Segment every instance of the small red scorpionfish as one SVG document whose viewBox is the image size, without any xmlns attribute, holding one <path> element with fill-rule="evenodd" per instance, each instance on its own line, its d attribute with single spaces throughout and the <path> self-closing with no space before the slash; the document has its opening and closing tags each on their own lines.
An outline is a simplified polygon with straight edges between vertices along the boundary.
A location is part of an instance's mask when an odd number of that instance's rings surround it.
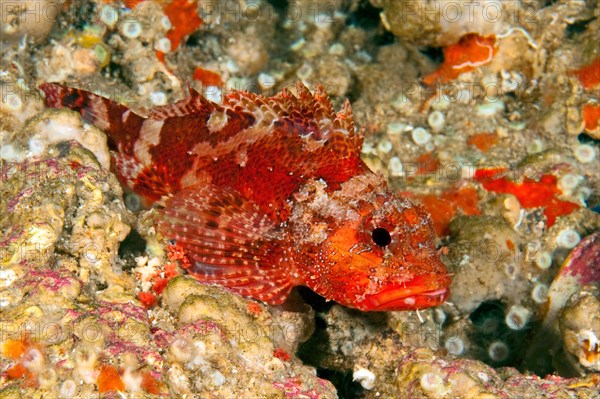
<svg viewBox="0 0 600 399">
<path fill-rule="evenodd" d="M 271 98 L 243 91 L 234 91 L 225 95 L 221 104 L 212 103 L 191 88 L 189 97 L 170 105 L 155 107 L 144 117 L 106 98 L 84 91 L 46 82 L 40 86 L 50 107 L 66 107 L 80 112 L 83 118 L 106 132 L 112 152 L 113 167 L 123 185 L 139 195 L 146 204 L 160 204 L 158 231 L 184 248 L 190 261 L 189 273 L 203 282 L 221 285 L 236 293 L 275 305 L 283 303 L 294 286 L 306 286 L 328 300 L 365 311 L 381 311 L 419 309 L 440 305 L 449 295 L 450 277 L 434 245 L 435 236 L 430 217 L 423 208 L 390 191 L 383 176 L 371 171 L 359 157 L 364 133 L 356 131 L 349 101 L 336 113 L 324 89 L 319 85 L 312 94 L 302 83 L 296 86 L 296 95 L 286 89 Z"/>
</svg>

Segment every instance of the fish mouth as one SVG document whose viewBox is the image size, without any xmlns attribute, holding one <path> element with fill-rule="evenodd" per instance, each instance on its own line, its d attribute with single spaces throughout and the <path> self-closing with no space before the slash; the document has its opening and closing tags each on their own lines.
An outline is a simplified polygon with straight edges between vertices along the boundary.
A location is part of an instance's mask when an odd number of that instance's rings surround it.
<svg viewBox="0 0 600 399">
<path fill-rule="evenodd" d="M 451 278 L 447 275 L 424 274 L 416 277 L 408 281 L 388 287 L 374 294 L 366 295 L 361 304 L 362 308 L 375 311 L 417 310 L 437 306 L 444 302 L 450 294 L 449 286 Z"/>
</svg>

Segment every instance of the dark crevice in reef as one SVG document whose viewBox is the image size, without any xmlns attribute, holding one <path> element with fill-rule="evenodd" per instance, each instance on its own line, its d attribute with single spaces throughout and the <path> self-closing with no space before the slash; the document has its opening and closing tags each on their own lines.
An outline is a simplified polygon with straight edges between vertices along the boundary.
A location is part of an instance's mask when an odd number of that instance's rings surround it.
<svg viewBox="0 0 600 399">
<path fill-rule="evenodd" d="M 326 329 L 326 324 L 322 317 L 317 314 L 315 321 L 315 332 L 309 340 L 300 345 L 297 354 L 300 359 L 304 364 L 312 366 L 316 368 L 318 377 L 328 380 L 334 385 L 338 393 L 339 399 L 358 399 L 363 397 L 363 389 L 360 384 L 352 380 L 352 370 L 342 371 L 325 368 L 320 366 L 324 363 L 329 351 L 330 344 Z"/>
<path fill-rule="evenodd" d="M 186 47 L 199 47 L 203 46 L 206 39 L 206 34 L 207 33 L 202 30 L 198 30 L 187 37 L 185 44 Z"/>
<path fill-rule="evenodd" d="M 288 0 L 267 0 L 268 4 L 272 6 L 275 11 L 282 15 L 285 15 L 289 6 L 289 4 Z"/>
<path fill-rule="evenodd" d="M 317 377 L 328 380 L 333 383 L 337 390 L 338 396 L 341 399 L 359 399 L 364 397 L 364 390 L 359 383 L 353 381 L 352 372 L 350 371 L 346 372 L 342 372 L 320 368 L 317 368 Z"/>
<path fill-rule="evenodd" d="M 317 294 L 313 291 L 306 287 L 300 287 L 296 288 L 303 300 L 317 312 L 325 312 L 329 310 L 334 305 L 334 301 L 327 301 L 321 296 Z"/>
<path fill-rule="evenodd" d="M 305 302 L 311 306 L 316 312 L 314 333 L 308 340 L 300 345 L 297 355 L 304 364 L 315 367 L 319 377 L 330 381 L 335 387 L 341 399 L 358 399 L 364 397 L 365 391 L 359 382 L 353 381 L 353 370 L 335 360 L 336 356 L 332 352 L 332 346 L 330 334 L 341 326 L 327 326 L 326 316 L 335 304 L 333 301 L 327 301 L 306 287 L 297 287 L 298 292 Z M 382 327 L 386 325 L 386 314 L 377 312 L 366 313 L 356 310 L 347 310 L 362 324 L 370 326 L 375 330 L 374 326 Z M 329 327 L 333 331 L 328 331 Z"/>
<path fill-rule="evenodd" d="M 531 340 L 532 324 L 526 324 L 517 329 L 512 328 L 507 324 L 506 315 L 506 306 L 500 301 L 496 300 L 483 302 L 479 307 L 472 312 L 469 316 L 474 328 L 471 334 L 470 340 L 475 346 L 472 350 L 476 359 L 484 362 L 494 367 L 514 367 L 520 370 L 523 360 L 523 355 L 528 344 Z"/>
<path fill-rule="evenodd" d="M 587 30 L 588 26 L 594 19 L 589 19 L 585 20 L 580 20 L 568 25 L 567 26 L 566 32 L 567 38 L 572 39 L 578 35 L 583 33 Z"/>
<path fill-rule="evenodd" d="M 381 30 L 383 31 L 378 32 L 373 39 L 374 44 L 378 46 L 384 46 L 392 44 L 395 42 L 395 36 L 390 32 L 386 30 Z"/>
<path fill-rule="evenodd" d="M 437 64 L 441 64 L 443 62 L 444 58 L 442 49 L 438 47 L 424 46 L 419 48 L 419 52 L 424 55 Z"/>
<path fill-rule="evenodd" d="M 346 26 L 353 26 L 367 30 L 374 29 L 378 27 L 381 21 L 380 15 L 381 9 L 376 8 L 367 1 L 361 1 L 358 5 L 354 10 L 350 12 L 350 13 L 346 19 Z"/>
<path fill-rule="evenodd" d="M 134 268 L 136 265 L 135 257 L 142 256 L 145 250 L 146 243 L 142 236 L 134 229 L 132 229 L 125 239 L 120 244 L 118 252 L 119 257 L 123 259 L 124 263 L 124 269 L 126 270 Z"/>
<path fill-rule="evenodd" d="M 587 144 L 594 145 L 600 147 L 600 140 L 596 139 L 585 133 L 582 133 L 578 135 L 578 141 L 583 144 Z"/>
<path fill-rule="evenodd" d="M 391 44 L 395 42 L 395 37 L 393 33 L 383 28 L 380 15 L 381 10 L 373 6 L 367 1 L 362 1 L 353 9 L 347 10 L 348 14 L 345 22 L 347 26 L 351 26 L 362 29 L 366 31 L 372 31 L 373 36 L 370 42 L 377 46 L 383 46 Z"/>
<path fill-rule="evenodd" d="M 326 332 L 326 322 L 317 314 L 315 321 L 315 331 L 311 337 L 299 346 L 297 354 L 304 364 L 307 364 L 318 368 L 320 364 L 322 364 L 328 352 L 327 348 L 329 347 L 329 338 Z"/>
</svg>

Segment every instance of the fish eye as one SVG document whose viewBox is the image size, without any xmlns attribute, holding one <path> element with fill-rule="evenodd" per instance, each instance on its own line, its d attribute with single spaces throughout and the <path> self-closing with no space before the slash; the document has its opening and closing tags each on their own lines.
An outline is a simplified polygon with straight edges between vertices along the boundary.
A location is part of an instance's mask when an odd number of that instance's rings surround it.
<svg viewBox="0 0 600 399">
<path fill-rule="evenodd" d="M 374 243 L 381 247 L 385 247 L 389 245 L 391 243 L 392 239 L 390 234 L 388 230 L 382 227 L 376 227 L 372 232 L 371 237 Z"/>
</svg>

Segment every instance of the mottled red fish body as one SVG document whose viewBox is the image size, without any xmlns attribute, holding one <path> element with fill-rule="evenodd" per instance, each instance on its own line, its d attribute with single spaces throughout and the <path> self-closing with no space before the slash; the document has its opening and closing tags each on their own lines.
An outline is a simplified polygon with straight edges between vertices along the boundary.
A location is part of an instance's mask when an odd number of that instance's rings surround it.
<svg viewBox="0 0 600 399">
<path fill-rule="evenodd" d="M 221 104 L 210 102 L 191 88 L 189 97 L 171 105 L 155 107 L 145 117 L 102 96 L 52 83 L 40 85 L 49 107 L 65 107 L 78 111 L 87 122 L 93 123 L 106 132 L 112 152 L 113 167 L 123 185 L 140 195 L 146 203 L 160 205 L 156 229 L 166 239 L 173 239 L 184 249 L 191 262 L 189 273 L 204 282 L 222 285 L 234 292 L 275 305 L 283 302 L 294 286 L 305 285 L 329 300 L 366 311 L 418 309 L 439 305 L 447 298 L 450 278 L 435 248 L 435 238 L 430 217 L 422 208 L 391 192 L 382 176 L 370 171 L 360 157 L 363 135 L 354 125 L 351 109 L 348 100 L 337 113 L 321 85 L 312 94 L 303 84 L 298 84 L 294 93 L 286 89 L 271 98 L 237 90 L 225 95 Z"/>
</svg>

